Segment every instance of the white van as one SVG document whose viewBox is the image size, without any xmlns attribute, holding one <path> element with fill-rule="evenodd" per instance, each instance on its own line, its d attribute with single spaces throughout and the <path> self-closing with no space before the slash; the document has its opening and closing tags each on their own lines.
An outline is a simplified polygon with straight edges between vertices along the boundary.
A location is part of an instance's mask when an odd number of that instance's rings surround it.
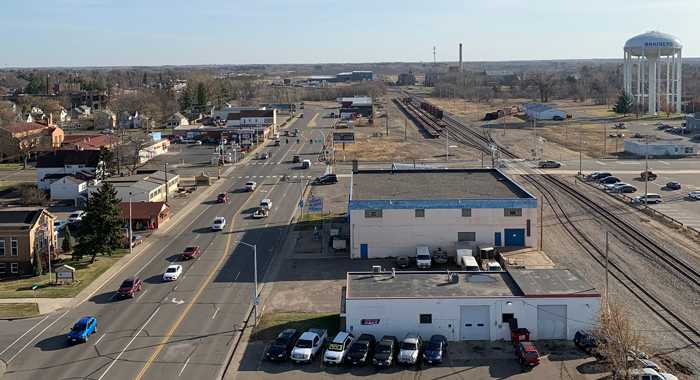
<svg viewBox="0 0 700 380">
<path fill-rule="evenodd" d="M 416 246 L 416 260 L 418 268 L 431 268 L 431 257 L 430 252 L 427 246 Z"/>
<path fill-rule="evenodd" d="M 473 256 L 463 256 L 461 265 L 462 271 L 480 271 L 480 269 L 476 260 Z"/>
</svg>

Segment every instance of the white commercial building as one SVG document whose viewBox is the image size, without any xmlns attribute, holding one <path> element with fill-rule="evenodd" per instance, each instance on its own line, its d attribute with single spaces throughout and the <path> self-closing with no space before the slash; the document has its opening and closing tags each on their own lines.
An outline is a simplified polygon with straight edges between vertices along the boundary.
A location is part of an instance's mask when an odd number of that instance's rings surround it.
<svg viewBox="0 0 700 380">
<path fill-rule="evenodd" d="M 517 319 L 517 327 L 529 330 L 531 340 L 553 339 L 572 340 L 577 330 L 590 328 L 595 316 L 600 311 L 601 295 L 597 290 L 575 272 L 567 269 L 515 269 L 508 272 L 450 272 L 409 272 L 397 271 L 395 277 L 384 271 L 380 276 L 369 273 L 348 273 L 344 307 L 341 311 L 341 327 L 357 336 L 364 333 L 372 334 L 378 339 L 383 335 L 393 335 L 401 339 L 409 332 L 419 333 L 425 340 L 433 334 L 445 335 L 450 341 L 477 340 L 511 340 L 510 319 Z"/>
<path fill-rule="evenodd" d="M 454 255 L 454 244 L 459 241 L 468 241 L 474 250 L 476 245 L 489 246 L 535 246 L 537 233 L 537 199 L 497 169 L 460 169 L 455 170 L 437 170 L 357 171 L 352 174 L 351 190 L 348 211 L 350 226 L 350 238 L 351 258 L 395 257 L 401 255 L 415 255 L 416 246 L 427 246 L 432 250 L 440 248 Z"/>
<path fill-rule="evenodd" d="M 567 112 L 544 105 L 537 103 L 530 103 L 524 107 L 526 115 L 533 118 L 540 120 L 551 120 L 556 117 L 565 118 Z"/>
<path fill-rule="evenodd" d="M 683 140 L 679 139 L 677 140 L 662 140 L 650 141 L 647 148 L 647 143 L 643 141 L 627 140 L 624 143 L 625 152 L 644 156 L 648 153 L 650 156 L 654 156 L 658 158 L 658 156 L 690 156 L 697 155 L 697 145 Z"/>
</svg>

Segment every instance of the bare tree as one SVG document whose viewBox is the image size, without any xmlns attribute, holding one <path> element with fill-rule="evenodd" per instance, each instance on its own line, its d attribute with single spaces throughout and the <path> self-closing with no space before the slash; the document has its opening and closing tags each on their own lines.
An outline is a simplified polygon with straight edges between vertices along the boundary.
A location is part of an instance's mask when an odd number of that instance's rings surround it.
<svg viewBox="0 0 700 380">
<path fill-rule="evenodd" d="M 529 73 L 528 77 L 529 81 L 533 84 L 540 96 L 542 102 L 548 102 L 551 94 L 556 85 L 562 80 L 560 76 L 557 72 L 538 70 Z"/>
<path fill-rule="evenodd" d="M 592 84 L 592 88 L 596 93 L 596 103 L 608 105 L 615 89 L 613 83 L 609 77 L 603 73 L 599 73 L 594 76 Z"/>
<path fill-rule="evenodd" d="M 666 95 L 663 93 L 660 95 L 661 103 L 659 107 L 661 112 L 665 114 L 667 118 L 669 118 L 671 114 L 675 114 L 677 110 L 676 111 L 676 106 L 672 104 L 669 104 L 666 100 Z"/>
<path fill-rule="evenodd" d="M 123 138 L 123 142 L 116 147 L 115 152 L 119 167 L 123 167 L 132 173 L 141 168 L 150 164 L 154 164 L 155 159 L 159 157 L 150 149 L 155 143 L 148 134 L 141 132 L 127 134 Z"/>
<path fill-rule="evenodd" d="M 11 107 L 0 107 L 0 127 L 2 127 L 14 124 L 17 116 Z"/>
<path fill-rule="evenodd" d="M 46 193 L 42 190 L 37 188 L 36 186 L 23 185 L 18 187 L 15 189 L 19 192 L 22 203 L 26 205 L 42 205 L 46 199 Z"/>
<path fill-rule="evenodd" d="M 42 145 L 46 140 L 43 131 L 37 130 L 27 131 L 14 134 L 12 138 L 3 139 L 0 142 L 3 146 L 5 152 L 12 152 L 11 156 L 4 158 L 11 160 L 18 159 L 23 162 L 23 169 L 26 170 L 27 166 L 27 162 L 30 156 L 36 148 L 43 147 Z M 47 146 L 51 147 L 51 143 L 47 142 Z"/>
<path fill-rule="evenodd" d="M 62 107 L 58 101 L 54 99 L 43 99 L 39 102 L 38 107 L 43 111 L 46 116 L 55 114 L 61 111 Z"/>
</svg>

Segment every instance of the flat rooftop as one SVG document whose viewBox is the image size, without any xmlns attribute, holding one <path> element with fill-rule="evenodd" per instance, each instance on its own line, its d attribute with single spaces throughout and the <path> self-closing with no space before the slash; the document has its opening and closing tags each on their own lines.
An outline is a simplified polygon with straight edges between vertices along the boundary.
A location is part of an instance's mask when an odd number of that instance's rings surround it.
<svg viewBox="0 0 700 380">
<path fill-rule="evenodd" d="M 420 170 L 376 170 L 360 171 L 353 173 L 352 186 L 352 200 L 393 200 L 397 199 L 410 200 L 433 199 L 535 199 L 500 171 L 492 169 L 441 169 L 430 170 L 422 169 Z"/>
<path fill-rule="evenodd" d="M 569 269 L 517 269 L 506 272 L 450 272 L 459 274 L 459 282 L 452 284 L 448 282 L 447 271 L 437 272 L 426 271 L 422 272 L 410 272 L 396 271 L 396 278 L 392 278 L 389 271 L 380 276 L 373 276 L 371 272 L 348 272 L 347 277 L 347 298 L 459 298 L 504 297 L 591 296 L 601 296 L 598 291 L 574 271 Z"/>
</svg>

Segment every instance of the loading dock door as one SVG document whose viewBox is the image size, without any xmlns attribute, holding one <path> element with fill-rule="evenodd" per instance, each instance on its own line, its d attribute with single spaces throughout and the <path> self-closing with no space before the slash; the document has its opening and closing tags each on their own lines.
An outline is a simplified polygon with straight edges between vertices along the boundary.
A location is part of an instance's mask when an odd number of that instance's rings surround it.
<svg viewBox="0 0 700 380">
<path fill-rule="evenodd" d="M 460 310 L 461 318 L 460 328 L 461 334 L 461 340 L 490 340 L 490 327 L 489 323 L 490 317 L 490 306 L 462 306 Z"/>
<path fill-rule="evenodd" d="M 525 229 L 505 229 L 504 234 L 505 232 L 505 246 L 525 246 Z"/>
<path fill-rule="evenodd" d="M 537 307 L 537 340 L 548 339 L 567 339 L 567 306 L 563 305 L 543 306 L 541 305 Z"/>
</svg>

